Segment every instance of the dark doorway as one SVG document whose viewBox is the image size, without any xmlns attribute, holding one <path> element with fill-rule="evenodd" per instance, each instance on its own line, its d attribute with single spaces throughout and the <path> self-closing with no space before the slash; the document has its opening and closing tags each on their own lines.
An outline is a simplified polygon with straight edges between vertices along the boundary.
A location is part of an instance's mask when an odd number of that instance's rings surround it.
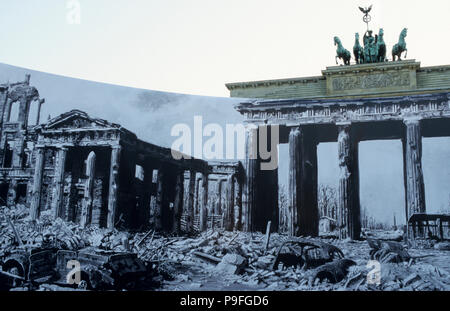
<svg viewBox="0 0 450 311">
<path fill-rule="evenodd" d="M 5 206 L 7 205 L 7 198 L 9 186 L 9 184 L 0 184 L 0 205 Z"/>
<path fill-rule="evenodd" d="M 12 160 L 13 152 L 12 143 L 7 141 L 4 155 L 4 159 L 3 166 L 5 168 L 11 168 L 12 166 Z"/>
<path fill-rule="evenodd" d="M 27 188 L 27 184 L 19 184 L 17 185 L 16 198 L 16 204 L 25 204 L 26 202 Z"/>
</svg>

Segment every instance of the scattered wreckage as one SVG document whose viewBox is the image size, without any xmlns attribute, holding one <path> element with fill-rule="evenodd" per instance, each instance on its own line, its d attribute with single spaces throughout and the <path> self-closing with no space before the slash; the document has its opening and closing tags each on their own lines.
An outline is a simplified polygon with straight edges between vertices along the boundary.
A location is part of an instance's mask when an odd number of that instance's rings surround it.
<svg viewBox="0 0 450 311">
<path fill-rule="evenodd" d="M 97 290 L 114 290 L 125 289 L 129 290 L 154 287 L 153 278 L 155 274 L 152 263 L 141 261 L 135 253 L 120 253 L 89 248 L 79 251 L 59 250 L 55 248 L 44 249 L 38 248 L 31 250 L 20 248 L 7 255 L 1 263 L 0 278 L 0 284 L 6 288 L 11 288 L 26 285 L 31 288 L 48 283 L 52 283 L 64 287 L 76 287 L 80 289 Z M 75 277 L 75 273 L 79 273 L 79 281 Z"/>
<path fill-rule="evenodd" d="M 5 217 L 0 223 L 0 266 L 0 290 L 139 290 L 143 289 L 174 290 L 195 290 L 201 287 L 206 289 L 255 290 L 406 290 L 450 290 L 450 276 L 445 259 L 446 251 L 439 249 L 406 249 L 403 243 L 369 238 L 359 241 L 348 241 L 336 239 L 306 238 L 295 238 L 279 233 L 266 234 L 245 232 L 232 232 L 212 229 L 194 236 L 165 236 L 152 230 L 136 233 L 90 227 L 82 228 L 78 225 L 60 220 L 44 222 L 45 218 L 35 225 L 22 216 L 13 216 L 9 222 Z M 366 282 L 371 268 L 366 266 L 369 260 L 378 260 L 382 266 L 381 285 L 371 285 Z M 435 257 L 428 260 L 415 260 L 435 253 Z M 78 270 L 80 278 L 78 282 L 72 282 Z M 433 264 L 437 260 L 442 263 Z"/>
<path fill-rule="evenodd" d="M 314 268 L 337 259 L 344 259 L 344 254 L 340 249 L 328 243 L 304 239 L 287 240 L 280 246 L 274 262 L 272 268 L 274 270 L 278 269 L 279 265 L 282 264 L 284 268 L 297 266 L 297 267 L 306 269 L 310 268 Z M 287 249 L 290 252 L 283 252 Z"/>
<path fill-rule="evenodd" d="M 372 260 L 376 260 L 382 263 L 386 263 L 391 262 L 393 263 L 408 262 L 411 258 L 410 254 L 405 250 L 403 246 L 400 242 L 392 241 L 386 241 L 374 239 L 367 238 L 367 242 L 371 248 L 370 253 L 370 257 Z"/>
<path fill-rule="evenodd" d="M 42 242 L 40 246 L 24 244 L 22 239 L 12 222 L 8 219 L 8 223 L 13 231 L 17 247 L 10 248 L 0 259 L 0 289 L 4 290 L 25 285 L 30 288 L 35 288 L 42 284 L 52 283 L 62 287 L 76 287 L 80 289 L 99 290 L 110 290 L 126 289 L 131 290 L 144 287 L 149 288 L 155 287 L 157 283 L 152 281 L 155 274 L 154 263 L 141 260 L 136 253 L 128 252 L 119 252 L 91 247 L 86 247 L 76 251 L 77 244 L 73 238 L 63 241 L 55 238 L 54 234 L 43 232 Z M 79 273 L 78 279 L 74 276 Z"/>
<path fill-rule="evenodd" d="M 344 253 L 337 247 L 331 244 L 323 242 L 304 239 L 287 240 L 280 246 L 273 264 L 272 269 L 277 270 L 281 264 L 283 269 L 294 267 L 305 269 L 315 268 L 309 283 L 312 283 L 318 279 L 320 282 L 325 280 L 331 283 L 337 283 L 344 279 L 348 272 L 348 268 L 357 264 L 352 260 L 344 258 Z M 290 252 L 285 252 L 286 249 Z"/>
</svg>

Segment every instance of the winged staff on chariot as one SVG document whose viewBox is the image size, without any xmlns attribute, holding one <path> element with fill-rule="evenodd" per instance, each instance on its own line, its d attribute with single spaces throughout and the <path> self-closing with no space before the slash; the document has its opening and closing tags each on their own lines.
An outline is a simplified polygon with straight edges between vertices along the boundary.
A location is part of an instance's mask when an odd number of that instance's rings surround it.
<svg viewBox="0 0 450 311">
<path fill-rule="evenodd" d="M 369 29 L 369 22 L 371 21 L 371 17 L 369 14 L 372 9 L 372 4 L 371 6 L 364 8 L 359 6 L 359 10 L 364 13 L 363 20 L 367 25 L 367 29 L 363 37 L 363 46 L 361 46 L 359 42 L 360 38 L 359 33 L 355 33 L 355 42 L 353 48 L 353 55 L 356 63 L 359 64 L 384 62 L 388 61 L 386 57 L 386 45 L 384 41 L 384 32 L 383 28 L 380 28 L 378 34 L 373 35 L 373 31 Z M 399 60 L 400 62 L 402 53 L 405 52 L 405 58 L 407 55 L 407 51 L 405 38 L 407 35 L 407 28 L 404 28 L 400 34 L 398 43 L 393 46 L 392 51 L 392 61 Z M 341 40 L 336 35 L 334 38 L 334 43 L 337 48 L 335 60 L 338 65 L 338 58 L 342 60 L 345 65 L 350 65 L 351 53 L 343 47 Z"/>
</svg>

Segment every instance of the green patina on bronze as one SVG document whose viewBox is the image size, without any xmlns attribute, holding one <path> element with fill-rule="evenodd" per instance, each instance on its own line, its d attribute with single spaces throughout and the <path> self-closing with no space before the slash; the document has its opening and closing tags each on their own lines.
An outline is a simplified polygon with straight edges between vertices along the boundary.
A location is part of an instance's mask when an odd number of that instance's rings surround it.
<svg viewBox="0 0 450 311">
<path fill-rule="evenodd" d="M 399 37 L 399 42 L 393 46 L 392 53 L 393 61 L 395 61 L 395 56 L 397 56 L 398 60 L 401 60 L 401 54 L 406 51 L 405 55 L 405 59 L 407 57 L 407 50 L 406 45 L 405 38 L 407 35 L 407 28 L 404 28 L 401 33 Z"/>
<path fill-rule="evenodd" d="M 339 38 L 338 37 L 334 37 L 334 44 L 338 46 L 336 52 L 337 54 L 335 58 L 336 62 L 337 65 L 338 63 L 337 59 L 339 58 L 343 60 L 345 65 L 350 65 L 351 54 L 350 53 L 347 49 L 344 48 Z"/>
<path fill-rule="evenodd" d="M 367 8 L 358 7 L 364 14 L 363 20 L 367 25 L 367 30 L 364 34 L 363 39 L 363 47 L 359 42 L 360 37 L 358 32 L 355 35 L 355 43 L 353 47 L 353 54 L 356 64 L 380 63 L 388 61 L 386 57 L 386 45 L 384 41 L 384 32 L 383 28 L 379 28 L 379 33 L 373 36 L 373 31 L 369 29 L 369 23 L 371 19 L 369 13 L 372 9 L 372 5 Z M 407 51 L 405 39 L 408 30 L 404 28 L 400 35 L 399 42 L 395 44 L 392 50 L 392 61 L 401 60 L 401 54 Z M 343 60 L 344 65 L 350 65 L 351 54 L 343 46 L 338 37 L 334 37 L 334 41 L 335 45 L 338 45 L 336 58 L 336 64 L 338 58 Z"/>
</svg>

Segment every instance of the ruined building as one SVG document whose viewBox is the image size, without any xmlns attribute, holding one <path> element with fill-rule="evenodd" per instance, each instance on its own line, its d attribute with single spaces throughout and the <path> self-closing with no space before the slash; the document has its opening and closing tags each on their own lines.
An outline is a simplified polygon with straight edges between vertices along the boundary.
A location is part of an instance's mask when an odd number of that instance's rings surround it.
<svg viewBox="0 0 450 311">
<path fill-rule="evenodd" d="M 154 145 L 138 139 L 135 134 L 117 124 L 91 117 L 79 110 L 73 110 L 49 120 L 45 123 L 40 123 L 40 109 L 43 102 L 36 88 L 30 85 L 30 75 L 22 82 L 0 85 L 1 134 L 0 163 L 0 205 L 24 204 L 29 207 L 32 219 L 36 219 L 45 213 L 53 217 L 75 222 L 84 226 L 92 224 L 100 227 L 139 230 L 150 228 L 170 232 L 204 230 L 210 226 L 219 226 L 232 230 L 241 228 L 242 220 L 241 197 L 243 174 L 240 162 L 212 163 L 197 159 L 174 160 L 170 149 Z M 35 119 L 30 119 L 30 113 L 36 107 Z"/>
</svg>

